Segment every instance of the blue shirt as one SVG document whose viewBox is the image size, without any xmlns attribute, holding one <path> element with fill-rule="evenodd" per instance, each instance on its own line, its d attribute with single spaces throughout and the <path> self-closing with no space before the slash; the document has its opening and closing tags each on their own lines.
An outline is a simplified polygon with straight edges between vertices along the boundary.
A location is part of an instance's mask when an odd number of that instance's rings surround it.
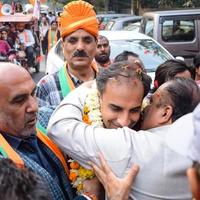
<svg viewBox="0 0 200 200">
<path fill-rule="evenodd" d="M 38 164 L 44 168 L 52 177 L 57 179 L 57 182 L 59 182 L 56 174 L 52 164 L 50 161 L 52 160 L 46 156 L 49 156 L 42 150 L 41 145 L 36 135 L 31 135 L 31 136 L 26 138 L 22 138 L 16 137 L 12 135 L 4 133 L 2 133 L 2 134 L 6 140 L 12 147 L 25 155 L 29 158 L 33 160 Z"/>
</svg>

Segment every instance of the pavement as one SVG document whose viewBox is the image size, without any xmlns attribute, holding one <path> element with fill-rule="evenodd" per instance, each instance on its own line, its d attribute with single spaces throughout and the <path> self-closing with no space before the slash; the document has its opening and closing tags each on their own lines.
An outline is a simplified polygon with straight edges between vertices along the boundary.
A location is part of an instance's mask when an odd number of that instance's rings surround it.
<svg viewBox="0 0 200 200">
<path fill-rule="evenodd" d="M 34 68 L 32 68 L 30 69 L 31 75 L 33 79 L 35 82 L 36 84 L 45 74 L 45 70 L 46 66 L 45 65 L 45 61 L 44 56 L 40 64 L 40 72 L 38 73 L 36 73 Z"/>
</svg>

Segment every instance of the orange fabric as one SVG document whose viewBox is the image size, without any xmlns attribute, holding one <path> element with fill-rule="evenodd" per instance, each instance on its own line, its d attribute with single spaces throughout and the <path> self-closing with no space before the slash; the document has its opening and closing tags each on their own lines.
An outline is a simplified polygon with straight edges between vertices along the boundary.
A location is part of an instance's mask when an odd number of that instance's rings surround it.
<svg viewBox="0 0 200 200">
<path fill-rule="evenodd" d="M 2 135 L 0 133 L 0 146 L 4 149 L 6 153 L 8 158 L 12 160 L 18 167 L 24 167 L 24 163 L 22 159 L 20 157 L 8 143 Z"/>
<path fill-rule="evenodd" d="M 42 132 L 41 133 L 39 129 L 37 129 L 37 137 L 45 144 L 50 148 L 48 149 L 51 149 L 61 162 L 65 170 L 65 171 L 69 177 L 69 170 L 67 164 L 63 155 L 59 148 L 44 134 Z"/>
<path fill-rule="evenodd" d="M 60 20 L 60 25 L 61 37 L 64 37 L 75 31 L 79 29 L 83 29 L 96 37 L 98 36 L 98 23 L 95 12 L 92 5 L 84 1 L 80 0 L 76 1 L 75 1 L 68 3 L 65 7 L 64 5 L 64 10 L 61 15 Z"/>
<path fill-rule="evenodd" d="M 55 31 L 55 34 L 53 40 L 52 39 L 52 34 L 51 27 L 48 32 L 48 53 L 49 51 L 53 46 L 54 45 L 55 45 L 58 39 L 57 36 L 57 31 Z"/>
</svg>

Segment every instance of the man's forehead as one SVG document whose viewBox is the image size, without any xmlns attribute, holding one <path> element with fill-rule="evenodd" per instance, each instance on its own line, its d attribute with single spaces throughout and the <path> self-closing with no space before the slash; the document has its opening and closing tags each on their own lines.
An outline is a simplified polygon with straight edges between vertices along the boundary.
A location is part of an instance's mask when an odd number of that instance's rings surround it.
<svg viewBox="0 0 200 200">
<path fill-rule="evenodd" d="M 103 38 L 98 38 L 97 43 L 100 44 L 105 43 L 103 44 L 108 44 L 109 43 L 107 39 Z"/>
<path fill-rule="evenodd" d="M 95 38 L 93 35 L 86 31 L 82 29 L 79 29 L 70 34 L 65 37 L 66 38 L 75 37 L 79 38 L 77 37 L 83 37 L 81 38 L 87 37 L 91 37 Z"/>
</svg>

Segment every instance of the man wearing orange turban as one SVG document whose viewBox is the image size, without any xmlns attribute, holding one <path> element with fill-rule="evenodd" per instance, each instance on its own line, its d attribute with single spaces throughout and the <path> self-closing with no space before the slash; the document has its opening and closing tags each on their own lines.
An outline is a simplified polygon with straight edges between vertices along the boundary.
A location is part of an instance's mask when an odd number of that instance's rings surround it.
<svg viewBox="0 0 200 200">
<path fill-rule="evenodd" d="M 67 94 L 72 90 L 77 87 L 84 82 L 92 80 L 96 77 L 96 66 L 92 62 L 96 53 L 97 44 L 98 28 L 98 23 L 95 12 L 92 5 L 82 0 L 78 0 L 69 3 L 65 6 L 61 15 L 59 19 L 59 26 L 61 37 L 61 41 L 64 55 L 66 62 L 58 71 L 52 74 L 47 75 L 40 80 L 36 91 L 36 95 L 38 99 L 39 107 L 38 123 L 38 127 L 41 131 L 45 131 L 50 117 L 52 113 L 56 107 Z"/>
<path fill-rule="evenodd" d="M 98 23 L 95 12 L 92 5 L 87 2 L 80 0 L 68 3 L 64 8 L 59 21 L 61 37 L 61 41 L 63 49 L 64 57 L 66 62 L 63 67 L 56 66 L 60 70 L 50 75 L 43 77 L 38 84 L 36 95 L 38 97 L 39 107 L 39 121 L 43 128 L 46 128 L 50 117 L 53 111 L 56 107 L 67 94 L 76 87 L 78 87 L 82 83 L 94 79 L 96 75 L 96 66 L 92 62 L 96 53 L 98 30 Z"/>
</svg>

